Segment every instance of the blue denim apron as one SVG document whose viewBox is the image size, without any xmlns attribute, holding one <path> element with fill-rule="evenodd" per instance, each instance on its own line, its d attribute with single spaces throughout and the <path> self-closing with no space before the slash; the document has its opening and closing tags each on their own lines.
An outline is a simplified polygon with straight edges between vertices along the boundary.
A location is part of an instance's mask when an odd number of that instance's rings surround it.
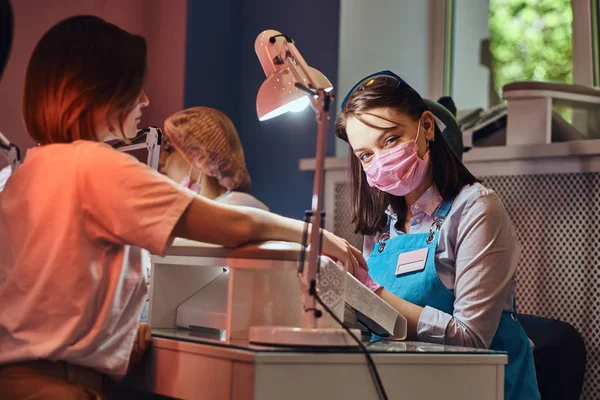
<svg viewBox="0 0 600 400">
<path fill-rule="evenodd" d="M 381 241 L 375 245 L 368 260 L 370 274 L 374 280 L 396 296 L 421 307 L 429 306 L 451 315 L 453 315 L 455 296 L 440 280 L 435 266 L 436 249 L 442 224 L 449 212 L 453 201 L 443 201 L 436 211 L 433 223 L 428 233 L 410 234 L 403 234 L 388 240 Z M 492 350 L 504 351 L 508 354 L 509 362 L 505 369 L 505 399 L 516 400 L 540 399 L 538 390 L 533 357 L 529 341 L 516 316 L 516 302 L 512 312 L 503 311 L 496 333 L 490 346 Z M 400 254 L 426 248 L 428 249 L 425 267 L 420 270 L 396 275 L 396 265 Z"/>
</svg>

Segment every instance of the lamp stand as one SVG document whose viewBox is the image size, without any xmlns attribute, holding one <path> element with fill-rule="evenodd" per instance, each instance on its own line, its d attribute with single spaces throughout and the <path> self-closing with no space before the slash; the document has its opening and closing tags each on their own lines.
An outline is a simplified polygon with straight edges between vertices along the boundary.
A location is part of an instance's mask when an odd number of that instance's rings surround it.
<svg viewBox="0 0 600 400">
<path fill-rule="evenodd" d="M 271 326 L 251 327 L 249 333 L 249 342 L 265 344 L 318 347 L 325 346 L 355 347 L 359 346 L 345 328 L 317 328 L 317 319 L 320 312 L 317 308 L 317 301 L 315 295 L 317 288 L 316 282 L 321 248 L 321 237 L 322 217 L 323 202 L 325 158 L 330 105 L 332 98 L 332 94 L 319 89 L 316 94 L 316 105 L 315 110 L 318 127 L 316 153 L 316 165 L 313 188 L 310 240 L 310 250 L 308 254 L 308 268 L 301 267 L 300 274 L 301 293 L 307 294 L 301 299 L 304 307 L 303 322 L 303 327 L 275 327 Z M 357 338 L 361 335 L 360 330 L 356 329 L 350 329 Z"/>
</svg>

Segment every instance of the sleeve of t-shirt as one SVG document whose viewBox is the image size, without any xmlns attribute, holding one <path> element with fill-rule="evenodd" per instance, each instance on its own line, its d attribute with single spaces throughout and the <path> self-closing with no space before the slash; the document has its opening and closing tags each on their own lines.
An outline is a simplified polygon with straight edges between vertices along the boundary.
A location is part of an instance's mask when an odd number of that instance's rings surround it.
<svg viewBox="0 0 600 400">
<path fill-rule="evenodd" d="M 172 230 L 195 196 L 193 192 L 185 190 L 166 177 L 129 155 L 115 150 L 105 144 L 91 143 L 83 148 L 80 155 L 77 174 L 79 194 L 84 216 L 85 231 L 92 241 L 105 241 L 118 244 L 133 245 L 146 249 L 155 254 L 164 255 L 172 242 Z"/>
<path fill-rule="evenodd" d="M 251 195 L 241 192 L 232 192 L 216 199 L 219 203 L 236 206 L 242 206 L 255 208 L 260 209 L 266 211 L 270 211 L 268 207 L 263 203 Z"/>
</svg>

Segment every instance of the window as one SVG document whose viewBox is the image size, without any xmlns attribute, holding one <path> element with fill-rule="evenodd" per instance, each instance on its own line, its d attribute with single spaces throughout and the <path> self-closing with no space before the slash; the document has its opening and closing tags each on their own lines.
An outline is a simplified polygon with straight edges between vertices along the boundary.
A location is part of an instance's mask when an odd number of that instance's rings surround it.
<svg viewBox="0 0 600 400">
<path fill-rule="evenodd" d="M 481 108 L 486 109 L 502 102 L 502 87 L 509 83 L 520 80 L 553 81 L 573 84 L 573 12 L 570 0 L 455 0 L 453 6 L 454 16 L 453 34 L 454 32 L 451 91 L 459 109 Z"/>
<path fill-rule="evenodd" d="M 551 81 L 569 83 L 573 83 L 573 56 L 572 23 L 573 18 L 570 0 L 544 0 L 538 1 L 516 0 L 490 0 L 489 28 L 490 32 L 489 49 L 492 61 L 492 78 L 496 92 L 501 95 L 502 86 L 517 80 Z"/>
</svg>

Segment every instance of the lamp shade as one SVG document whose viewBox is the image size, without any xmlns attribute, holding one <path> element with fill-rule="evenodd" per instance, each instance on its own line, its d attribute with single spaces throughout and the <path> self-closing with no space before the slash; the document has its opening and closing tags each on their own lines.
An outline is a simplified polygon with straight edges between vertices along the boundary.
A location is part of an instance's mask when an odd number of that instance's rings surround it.
<svg viewBox="0 0 600 400">
<path fill-rule="evenodd" d="M 262 121 L 273 118 L 287 112 L 296 112 L 304 110 L 310 103 L 310 94 L 296 87 L 297 82 L 308 88 L 332 90 L 333 86 L 326 76 L 316 69 L 307 65 L 296 48 L 293 42 L 287 42 L 287 49 L 282 58 L 282 51 L 287 39 L 277 31 L 268 30 L 259 34 L 255 42 L 255 50 L 267 79 L 263 83 L 258 92 L 256 104 L 258 119 Z"/>
<path fill-rule="evenodd" d="M 285 68 L 269 76 L 261 86 L 258 93 L 256 102 L 257 114 L 260 121 L 262 121 L 276 117 L 289 111 L 299 112 L 305 109 L 310 103 L 307 93 L 299 89 L 295 86 L 296 80 L 289 68 Z"/>
</svg>

